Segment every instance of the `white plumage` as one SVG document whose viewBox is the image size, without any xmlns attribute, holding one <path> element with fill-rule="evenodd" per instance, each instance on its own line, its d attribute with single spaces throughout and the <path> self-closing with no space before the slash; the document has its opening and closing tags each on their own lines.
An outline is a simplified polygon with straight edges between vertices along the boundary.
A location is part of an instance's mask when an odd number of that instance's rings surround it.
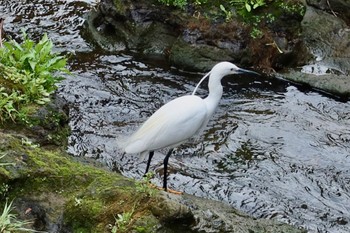
<svg viewBox="0 0 350 233">
<path fill-rule="evenodd" d="M 160 149 L 166 147 L 174 147 L 197 133 L 204 126 L 203 124 L 207 119 L 207 107 L 204 101 L 200 97 L 192 95 L 180 97 L 171 101 L 164 105 L 153 114 L 128 141 L 124 151 L 127 153 L 139 153 L 145 151 L 150 151 Z"/>
</svg>

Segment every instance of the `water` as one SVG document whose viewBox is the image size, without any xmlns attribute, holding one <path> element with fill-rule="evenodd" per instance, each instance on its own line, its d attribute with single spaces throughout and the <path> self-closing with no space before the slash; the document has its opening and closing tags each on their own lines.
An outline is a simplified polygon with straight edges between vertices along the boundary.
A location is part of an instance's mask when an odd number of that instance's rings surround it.
<svg viewBox="0 0 350 233">
<path fill-rule="evenodd" d="M 309 90 L 304 90 L 279 80 L 264 78 L 241 76 L 239 77 L 227 77 L 224 81 L 224 96 L 217 111 L 203 135 L 177 148 L 169 163 L 169 187 L 195 195 L 223 201 L 256 217 L 276 219 L 285 222 L 304 227 L 311 232 L 350 232 L 350 103 L 339 101 Z M 28 1 L 9 1 L 1 0 L 0 11 L 6 16 L 5 30 L 15 38 L 22 27 L 27 28 L 28 34 L 36 38 L 46 32 L 54 41 L 58 51 L 71 54 L 70 65 L 73 75 L 68 77 L 60 86 L 58 94 L 68 101 L 70 108 L 70 126 L 73 132 L 69 138 L 68 152 L 75 156 L 93 157 L 129 177 L 141 178 L 146 163 L 136 155 L 123 155 L 120 146 L 125 139 L 129 135 L 159 107 L 173 98 L 191 93 L 202 75 L 184 73 L 171 69 L 164 63 L 141 60 L 129 54 L 111 54 L 96 49 L 87 42 L 82 32 L 84 19 L 83 15 L 95 5 L 94 1 L 54 1 L 42 0 L 35 3 Z M 162 160 L 166 151 L 157 152 L 150 168 L 156 172 L 153 182 L 161 186 L 162 178 Z M 205 83 L 198 91 L 198 95 L 205 96 L 207 92 Z"/>
</svg>

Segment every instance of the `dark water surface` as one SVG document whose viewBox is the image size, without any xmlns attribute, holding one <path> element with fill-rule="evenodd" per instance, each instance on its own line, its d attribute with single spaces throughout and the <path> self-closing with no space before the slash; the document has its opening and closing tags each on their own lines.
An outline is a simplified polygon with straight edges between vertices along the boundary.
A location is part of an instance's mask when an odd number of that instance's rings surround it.
<svg viewBox="0 0 350 233">
<path fill-rule="evenodd" d="M 190 141 L 176 150 L 177 156 L 172 156 L 169 163 L 170 169 L 169 184 L 171 188 L 195 195 L 223 201 L 256 217 L 271 218 L 307 228 L 311 232 L 350 232 L 350 102 L 344 103 L 309 90 L 301 90 L 283 81 L 243 76 L 231 76 L 224 79 L 225 92 L 217 112 L 209 123 L 209 127 L 202 136 Z M 69 138 L 68 152 L 75 156 L 93 157 L 105 163 L 112 169 L 119 170 L 126 176 L 140 178 L 145 168 L 145 162 L 136 155 L 123 155 L 120 146 L 125 139 L 129 135 L 158 108 L 163 104 L 176 97 L 191 93 L 202 75 L 181 73 L 155 61 L 148 63 L 128 54 L 110 54 L 102 52 L 86 42 L 82 32 L 84 20 L 83 16 L 94 6 L 95 1 L 12 1 L 0 0 L 0 16 L 6 17 L 5 30 L 13 36 L 19 33 L 21 28 L 26 28 L 29 35 L 37 38 L 46 32 L 54 42 L 58 50 L 71 53 L 70 68 L 74 75 L 66 79 L 59 88 L 59 94 L 69 102 L 72 134 Z M 151 169 L 157 171 L 153 183 L 161 185 L 162 169 L 162 161 L 165 151 L 156 152 Z M 198 93 L 202 96 L 207 94 L 206 86 L 202 85 Z"/>
</svg>

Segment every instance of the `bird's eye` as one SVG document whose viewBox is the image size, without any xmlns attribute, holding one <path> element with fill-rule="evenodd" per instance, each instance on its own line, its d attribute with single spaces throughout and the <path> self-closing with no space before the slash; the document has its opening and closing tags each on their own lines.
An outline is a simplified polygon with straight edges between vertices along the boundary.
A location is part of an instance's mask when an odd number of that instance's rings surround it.
<svg viewBox="0 0 350 233">
<path fill-rule="evenodd" d="M 234 71 L 234 68 L 229 69 L 232 71 Z"/>
</svg>

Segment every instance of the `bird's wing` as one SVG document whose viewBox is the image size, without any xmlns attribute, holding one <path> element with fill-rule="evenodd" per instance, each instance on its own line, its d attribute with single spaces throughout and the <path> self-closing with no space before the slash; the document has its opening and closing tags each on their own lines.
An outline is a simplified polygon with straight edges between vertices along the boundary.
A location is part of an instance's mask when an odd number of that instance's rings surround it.
<svg viewBox="0 0 350 233">
<path fill-rule="evenodd" d="M 200 97 L 191 95 L 193 96 L 184 96 L 171 101 L 160 108 L 151 116 L 129 140 L 124 150 L 128 153 L 136 153 L 153 150 L 175 145 L 189 138 L 194 135 L 204 126 L 203 124 L 207 122 L 207 107 Z"/>
</svg>

